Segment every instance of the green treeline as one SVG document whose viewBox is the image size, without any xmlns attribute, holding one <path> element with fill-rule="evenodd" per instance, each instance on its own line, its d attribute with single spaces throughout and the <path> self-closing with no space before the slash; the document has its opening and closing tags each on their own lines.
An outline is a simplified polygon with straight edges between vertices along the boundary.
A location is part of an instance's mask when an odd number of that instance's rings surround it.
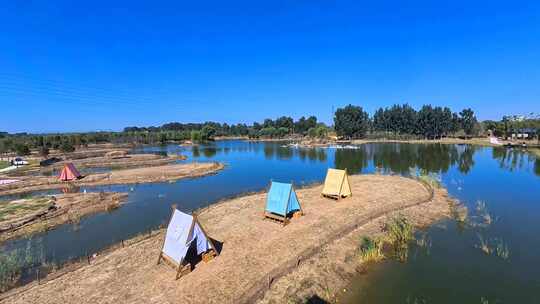
<svg viewBox="0 0 540 304">
<path fill-rule="evenodd" d="M 10 134 L 0 131 L 0 154 L 12 152 L 18 155 L 28 155 L 33 149 L 38 151 L 40 155 L 47 157 L 51 148 L 65 153 L 74 151 L 76 147 L 102 143 L 162 144 L 187 140 L 198 141 L 212 140 L 216 137 L 282 138 L 299 138 L 304 136 L 323 139 L 334 134 L 343 139 L 370 138 L 405 139 L 435 139 L 447 136 L 470 137 L 482 134 L 489 129 L 497 136 L 507 136 L 525 128 L 540 133 L 540 119 L 517 119 L 513 117 L 504 117 L 502 121 L 487 121 L 479 123 L 472 109 L 464 109 L 458 113 L 453 112 L 447 107 L 425 105 L 417 110 L 407 104 L 397 105 L 377 109 L 372 117 L 360 106 L 348 105 L 335 111 L 333 121 L 335 125 L 331 127 L 319 122 L 316 116 L 302 117 L 295 121 L 292 117 L 283 116 L 276 119 L 266 119 L 261 122 L 231 124 L 214 122 L 196 123 L 184 123 L 174 122 L 155 127 L 126 127 L 122 132 L 103 132 L 44 134 Z"/>
<path fill-rule="evenodd" d="M 472 109 L 465 109 L 459 113 L 454 113 L 447 107 L 434 107 L 430 105 L 425 105 L 418 111 L 406 104 L 403 105 L 395 105 L 385 108 L 379 108 L 371 118 L 360 106 L 349 105 L 336 111 L 334 118 L 334 128 L 338 136 L 344 138 L 349 139 L 369 137 L 388 137 L 388 135 L 409 139 L 414 137 L 419 138 L 435 139 L 450 135 L 472 136 L 480 134 L 481 128 Z"/>
<path fill-rule="evenodd" d="M 251 125 L 243 124 L 232 124 L 212 122 L 198 123 L 181 123 L 175 122 L 165 124 L 159 127 L 126 127 L 122 132 L 99 132 L 77 133 L 47 134 L 29 134 L 25 133 L 11 134 L 0 132 L 0 154 L 12 152 L 18 155 L 28 155 L 32 149 L 36 149 L 42 157 L 48 157 L 50 148 L 65 153 L 74 151 L 76 147 L 86 146 L 90 144 L 111 143 L 120 144 L 124 143 L 145 144 L 164 144 L 172 141 L 176 142 L 185 140 L 202 141 L 212 140 L 216 137 L 227 136 L 257 138 L 282 138 L 292 136 L 307 136 L 321 138 L 325 138 L 330 130 L 324 123 L 318 122 L 316 116 L 302 117 L 295 121 L 290 117 L 283 116 L 274 120 L 266 119 L 261 123 L 255 122 Z"/>
</svg>

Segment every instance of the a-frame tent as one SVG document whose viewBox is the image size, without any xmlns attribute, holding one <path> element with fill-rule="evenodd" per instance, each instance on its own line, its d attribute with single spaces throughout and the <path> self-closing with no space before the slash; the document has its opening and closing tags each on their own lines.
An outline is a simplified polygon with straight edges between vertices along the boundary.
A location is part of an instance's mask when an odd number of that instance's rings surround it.
<svg viewBox="0 0 540 304">
<path fill-rule="evenodd" d="M 72 163 L 66 163 L 63 168 L 58 178 L 62 181 L 70 181 L 81 178 L 82 176 Z"/>
<path fill-rule="evenodd" d="M 273 182 L 273 180 L 267 195 L 266 204 L 264 215 L 264 219 L 271 219 L 279 221 L 286 225 L 289 221 L 288 217 L 296 212 L 303 214 L 303 212 L 297 196 L 292 184 L 287 183 Z"/>
<path fill-rule="evenodd" d="M 323 188 L 321 195 L 330 198 L 338 200 L 347 197 L 352 196 L 351 188 L 348 176 L 346 169 L 342 170 L 329 168 L 326 176 Z"/>
<path fill-rule="evenodd" d="M 206 254 L 219 255 L 212 241 L 207 235 L 201 224 L 199 222 L 196 215 L 190 215 L 177 210 L 174 204 L 173 209 L 157 264 L 159 264 L 162 259 L 177 269 L 176 280 L 185 273 L 191 271 L 191 264 L 186 261 L 186 256 L 190 247 L 195 240 L 196 242 L 197 255 Z"/>
</svg>

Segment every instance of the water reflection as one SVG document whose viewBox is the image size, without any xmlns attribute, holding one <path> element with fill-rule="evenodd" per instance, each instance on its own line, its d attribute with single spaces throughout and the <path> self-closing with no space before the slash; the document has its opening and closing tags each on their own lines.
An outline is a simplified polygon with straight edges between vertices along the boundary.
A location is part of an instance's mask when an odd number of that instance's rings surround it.
<svg viewBox="0 0 540 304">
<path fill-rule="evenodd" d="M 474 155 L 477 150 L 482 148 L 469 145 L 464 145 L 460 146 L 456 145 L 432 144 L 421 145 L 403 144 L 375 144 L 371 145 L 364 145 L 355 150 L 341 149 L 336 150 L 335 155 L 335 168 L 346 168 L 351 172 L 360 172 L 369 166 L 369 160 L 372 160 L 374 166 L 386 172 L 390 172 L 407 175 L 411 168 L 417 168 L 427 173 L 446 173 L 451 167 L 456 165 L 460 172 L 467 174 L 474 165 Z"/>
<path fill-rule="evenodd" d="M 535 161 L 535 163 L 538 163 L 537 158 L 533 155 L 526 153 L 521 149 L 498 147 L 493 148 L 492 157 L 498 161 L 501 168 L 511 171 L 521 170 L 522 169 L 529 165 L 530 162 Z M 540 175 L 536 169 L 536 164 L 535 165 L 535 175 Z"/>
</svg>

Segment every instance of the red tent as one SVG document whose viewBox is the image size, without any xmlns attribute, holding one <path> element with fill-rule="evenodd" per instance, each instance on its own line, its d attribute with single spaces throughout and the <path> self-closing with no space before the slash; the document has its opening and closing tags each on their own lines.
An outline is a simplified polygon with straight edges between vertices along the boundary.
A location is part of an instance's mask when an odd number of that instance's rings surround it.
<svg viewBox="0 0 540 304">
<path fill-rule="evenodd" d="M 69 181 L 80 178 L 82 176 L 81 175 L 72 163 L 66 163 L 59 176 L 60 181 Z"/>
</svg>

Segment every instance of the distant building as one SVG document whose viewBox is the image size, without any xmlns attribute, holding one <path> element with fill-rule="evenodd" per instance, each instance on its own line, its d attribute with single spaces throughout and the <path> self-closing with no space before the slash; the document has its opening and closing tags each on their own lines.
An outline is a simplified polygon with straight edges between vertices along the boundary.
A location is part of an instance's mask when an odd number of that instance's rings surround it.
<svg viewBox="0 0 540 304">
<path fill-rule="evenodd" d="M 538 129 L 534 128 L 524 128 L 516 130 L 518 131 L 517 132 L 512 134 L 512 139 L 530 139 L 534 138 L 537 133 Z"/>
</svg>

